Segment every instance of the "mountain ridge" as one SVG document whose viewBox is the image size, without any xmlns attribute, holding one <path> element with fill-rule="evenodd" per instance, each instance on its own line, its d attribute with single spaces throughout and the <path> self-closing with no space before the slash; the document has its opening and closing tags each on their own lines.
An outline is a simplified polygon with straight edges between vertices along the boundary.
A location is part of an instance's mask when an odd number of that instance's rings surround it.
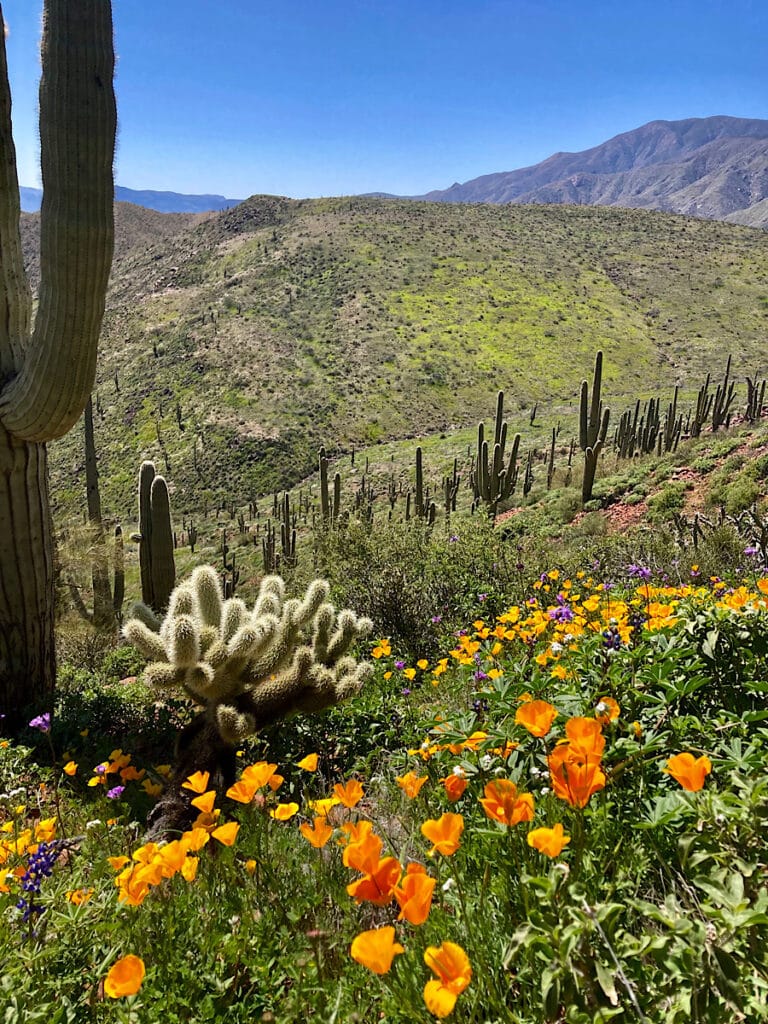
<svg viewBox="0 0 768 1024">
<path fill-rule="evenodd" d="M 115 201 L 129 203 L 162 213 L 196 213 L 217 212 L 238 205 L 242 200 L 229 198 L 214 194 L 186 194 L 170 191 L 146 190 L 135 190 L 121 186 L 115 186 Z M 21 210 L 30 213 L 39 211 L 43 193 L 42 189 L 20 186 Z"/>
<path fill-rule="evenodd" d="M 580 205 L 602 205 L 652 209 L 712 219 L 729 219 L 755 227 L 768 227 L 768 209 L 758 205 L 768 198 L 768 120 L 718 115 L 706 118 L 691 118 L 677 121 L 655 120 L 581 152 L 557 152 L 539 163 L 511 171 L 490 173 L 446 188 L 407 198 L 420 201 L 506 204 L 550 203 Z"/>
</svg>

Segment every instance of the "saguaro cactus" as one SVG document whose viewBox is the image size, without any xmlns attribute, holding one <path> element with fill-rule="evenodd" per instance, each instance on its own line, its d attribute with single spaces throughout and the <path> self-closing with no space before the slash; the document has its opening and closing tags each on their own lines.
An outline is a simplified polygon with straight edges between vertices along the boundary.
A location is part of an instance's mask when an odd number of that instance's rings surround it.
<svg viewBox="0 0 768 1024">
<path fill-rule="evenodd" d="M 5 727 L 17 728 L 23 705 L 49 706 L 55 680 L 53 543 L 48 490 L 46 443 L 67 433 L 81 415 L 93 386 L 98 338 L 102 321 L 114 239 L 112 167 L 116 126 L 111 5 L 108 0 L 45 0 L 42 45 L 42 75 L 39 106 L 43 194 L 40 247 L 41 283 L 33 326 L 31 291 L 24 274 L 19 225 L 20 207 L 16 160 L 11 128 L 11 103 L 4 40 L 0 38 L 0 382 L 0 552 L 0 710 L 6 716 Z"/>
<path fill-rule="evenodd" d="M 591 404 L 589 400 L 589 386 L 586 380 L 582 381 L 580 401 L 580 446 L 584 452 L 585 460 L 582 487 L 582 500 L 585 504 L 591 499 L 598 459 L 606 438 L 610 415 L 610 409 L 603 409 L 601 398 L 602 370 L 602 350 L 596 353 Z"/>
<path fill-rule="evenodd" d="M 140 466 L 138 499 L 139 507 L 139 530 L 138 534 L 142 597 L 143 602 L 157 612 L 163 612 L 167 607 L 175 582 L 174 540 L 171 520 L 169 495 L 165 479 L 156 473 L 155 464 L 146 460 Z"/>
</svg>

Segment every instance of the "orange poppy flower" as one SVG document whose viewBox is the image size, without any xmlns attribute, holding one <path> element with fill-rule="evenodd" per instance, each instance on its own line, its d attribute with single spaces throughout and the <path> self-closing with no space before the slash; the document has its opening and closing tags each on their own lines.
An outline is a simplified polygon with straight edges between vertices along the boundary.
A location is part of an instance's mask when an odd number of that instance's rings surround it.
<svg viewBox="0 0 768 1024">
<path fill-rule="evenodd" d="M 327 824 L 327 818 L 322 817 L 315 817 L 312 826 L 306 823 L 300 825 L 299 830 L 306 840 L 315 848 L 321 848 L 325 846 L 333 833 L 333 828 Z"/>
<path fill-rule="evenodd" d="M 484 791 L 485 797 L 479 800 L 487 816 L 507 826 L 512 826 L 521 822 L 534 820 L 534 799 L 532 794 L 528 793 L 518 794 L 515 783 L 507 779 L 498 779 L 487 784 Z"/>
<path fill-rule="evenodd" d="M 470 984 L 472 976 L 472 969 L 466 953 L 460 946 L 451 942 L 443 942 L 440 947 L 428 947 L 424 954 L 425 963 L 437 977 L 426 984 L 424 991 L 424 998 L 428 1011 L 440 1018 L 447 1017 L 453 1010 L 458 997 Z"/>
<path fill-rule="evenodd" d="M 404 949 L 401 944 L 394 942 L 395 930 L 393 926 L 386 926 L 382 928 L 366 931 L 356 936 L 351 945 L 350 951 L 352 958 L 375 973 L 383 975 L 389 972 L 395 955 L 403 953 Z"/>
<path fill-rule="evenodd" d="M 528 845 L 551 858 L 559 856 L 564 846 L 570 843 L 570 836 L 564 834 L 563 825 L 558 823 L 552 828 L 542 827 L 529 832 L 527 838 Z"/>
<path fill-rule="evenodd" d="M 316 772 L 318 765 L 319 755 L 316 753 L 311 753 L 300 760 L 297 764 L 297 766 L 306 771 L 311 772 Z"/>
<path fill-rule="evenodd" d="M 572 806 L 585 807 L 592 795 L 605 787 L 606 777 L 601 769 L 599 757 L 588 758 L 572 750 L 570 743 L 565 742 L 557 745 L 547 759 L 554 793 L 557 797 L 566 801 Z"/>
<path fill-rule="evenodd" d="M 427 781 L 428 776 L 417 776 L 414 772 L 410 771 L 401 777 L 396 777 L 396 782 L 409 799 L 414 799 L 418 794 L 423 786 Z"/>
<path fill-rule="evenodd" d="M 468 783 L 464 774 L 458 774 L 454 772 L 442 780 L 445 791 L 450 801 L 455 802 L 459 800 L 465 791 Z"/>
<path fill-rule="evenodd" d="M 275 773 L 278 765 L 261 761 L 248 766 L 243 770 L 241 779 L 256 786 L 257 790 L 268 784 Z"/>
<path fill-rule="evenodd" d="M 392 900 L 398 882 L 403 870 L 395 857 L 388 857 L 379 861 L 372 871 L 363 877 L 347 885 L 347 892 L 358 902 L 370 902 L 377 906 L 384 906 Z"/>
<path fill-rule="evenodd" d="M 620 706 L 616 700 L 608 695 L 600 698 L 595 709 L 595 716 L 598 721 L 605 724 L 615 721 L 620 715 Z"/>
<path fill-rule="evenodd" d="M 601 758 L 605 745 L 605 739 L 602 735 L 602 723 L 597 719 L 578 717 L 573 717 L 566 723 L 565 730 L 571 753 L 575 756 L 593 760 Z"/>
<path fill-rule="evenodd" d="M 383 844 L 381 838 L 371 832 L 369 828 L 359 840 L 351 841 L 344 850 L 343 857 L 343 862 L 345 866 L 365 874 L 372 874 L 379 862 Z"/>
<path fill-rule="evenodd" d="M 77 771 L 78 765 L 74 761 L 70 760 L 63 767 L 63 772 L 71 777 L 75 775 Z"/>
<path fill-rule="evenodd" d="M 216 790 L 210 790 L 192 799 L 191 804 L 205 814 L 212 814 L 216 796 Z"/>
<path fill-rule="evenodd" d="M 459 841 L 464 829 L 464 820 L 462 815 L 446 812 L 438 819 L 431 819 L 424 822 L 421 826 L 421 833 L 434 844 L 428 853 L 432 857 L 436 851 L 445 856 L 450 856 L 454 854 L 460 845 Z"/>
<path fill-rule="evenodd" d="M 139 990 L 145 976 L 145 965 L 141 958 L 130 954 L 115 962 L 110 969 L 104 981 L 104 992 L 110 998 L 118 998 L 136 994 Z"/>
<path fill-rule="evenodd" d="M 246 804 L 251 803 L 256 793 L 258 788 L 253 780 L 249 780 L 245 778 L 242 778 L 235 783 L 226 791 L 226 795 L 233 800 Z"/>
<path fill-rule="evenodd" d="M 689 791 L 698 791 L 703 788 L 705 777 L 711 773 L 712 767 L 711 762 L 707 756 L 703 755 L 697 759 L 690 753 L 685 752 L 675 755 L 668 760 L 664 772 L 671 775 L 683 788 Z"/>
<path fill-rule="evenodd" d="M 190 856 L 186 858 L 181 867 L 181 873 L 183 878 L 190 883 L 195 880 L 199 863 L 199 858 L 197 857 Z"/>
<path fill-rule="evenodd" d="M 209 772 L 203 772 L 197 771 L 188 777 L 184 783 L 182 783 L 182 788 L 187 788 L 198 794 L 203 794 L 207 788 L 210 776 Z"/>
<path fill-rule="evenodd" d="M 279 821 L 287 821 L 299 811 L 299 804 L 295 802 L 281 803 L 268 813 L 272 818 Z"/>
<path fill-rule="evenodd" d="M 515 715 L 515 722 L 528 730 L 532 735 L 540 738 L 546 736 L 558 714 L 557 709 L 548 702 L 541 700 L 530 700 L 520 704 Z"/>
<path fill-rule="evenodd" d="M 406 875 L 401 886 L 395 889 L 394 894 L 400 908 L 399 920 L 406 920 L 413 925 L 419 926 L 425 922 L 430 912 L 433 894 L 436 883 L 436 879 L 428 875 L 423 865 L 411 861 L 408 866 Z"/>
<path fill-rule="evenodd" d="M 334 792 L 340 802 L 347 808 L 352 808 L 356 806 L 362 798 L 364 794 L 363 788 L 359 781 L 355 779 L 350 779 L 343 785 L 337 783 L 334 787 Z"/>
<path fill-rule="evenodd" d="M 220 826 L 212 831 L 211 835 L 225 846 L 233 846 L 240 827 L 239 823 L 233 821 Z"/>
</svg>

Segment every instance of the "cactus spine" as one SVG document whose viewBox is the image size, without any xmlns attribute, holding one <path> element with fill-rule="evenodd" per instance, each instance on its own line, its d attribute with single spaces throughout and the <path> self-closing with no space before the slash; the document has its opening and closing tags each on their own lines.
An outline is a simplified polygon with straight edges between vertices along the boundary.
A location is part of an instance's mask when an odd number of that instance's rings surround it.
<svg viewBox="0 0 768 1024">
<path fill-rule="evenodd" d="M 49 706 L 55 679 L 54 630 L 54 557 L 47 474 L 46 443 L 68 433 L 83 411 L 94 382 L 97 345 L 102 319 L 114 238 L 112 166 L 116 125 L 111 7 L 107 0 L 46 0 L 43 25 L 42 72 L 39 101 L 42 176 L 44 187 L 40 234 L 40 286 L 34 324 L 32 298 L 25 274 L 19 229 L 20 207 L 4 37 L 0 41 L 0 247 L 3 273 L 0 282 L 0 476 L 5 482 L 0 498 L 0 702 L 6 729 L 21 725 L 23 705 Z"/>
<path fill-rule="evenodd" d="M 597 351 L 594 370 L 591 404 L 589 398 L 589 386 L 586 380 L 582 381 L 580 401 L 580 446 L 584 452 L 585 459 L 582 486 L 582 502 L 586 503 L 591 499 L 598 459 L 604 445 L 610 417 L 610 409 L 603 410 L 601 396 L 603 352 Z"/>
</svg>

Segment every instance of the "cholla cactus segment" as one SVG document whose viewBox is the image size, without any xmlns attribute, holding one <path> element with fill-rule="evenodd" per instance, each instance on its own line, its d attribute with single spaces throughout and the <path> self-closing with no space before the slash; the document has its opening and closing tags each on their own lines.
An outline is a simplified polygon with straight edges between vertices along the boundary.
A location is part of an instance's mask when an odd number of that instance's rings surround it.
<svg viewBox="0 0 768 1024">
<path fill-rule="evenodd" d="M 327 600 L 330 587 L 320 579 L 310 584 L 302 600 L 286 600 L 284 580 L 272 575 L 263 580 L 252 611 L 239 598 L 224 601 L 218 575 L 212 567 L 200 567 L 172 593 L 166 618 L 161 622 L 144 606 L 135 606 L 123 630 L 125 637 L 152 661 L 145 673 L 150 684 L 165 690 L 181 689 L 208 712 L 225 743 L 234 744 L 262 728 L 294 712 L 322 710 L 358 692 L 372 672 L 372 666 L 358 662 L 348 653 L 356 640 L 372 632 L 372 623 L 348 609 L 338 612 Z"/>
</svg>

